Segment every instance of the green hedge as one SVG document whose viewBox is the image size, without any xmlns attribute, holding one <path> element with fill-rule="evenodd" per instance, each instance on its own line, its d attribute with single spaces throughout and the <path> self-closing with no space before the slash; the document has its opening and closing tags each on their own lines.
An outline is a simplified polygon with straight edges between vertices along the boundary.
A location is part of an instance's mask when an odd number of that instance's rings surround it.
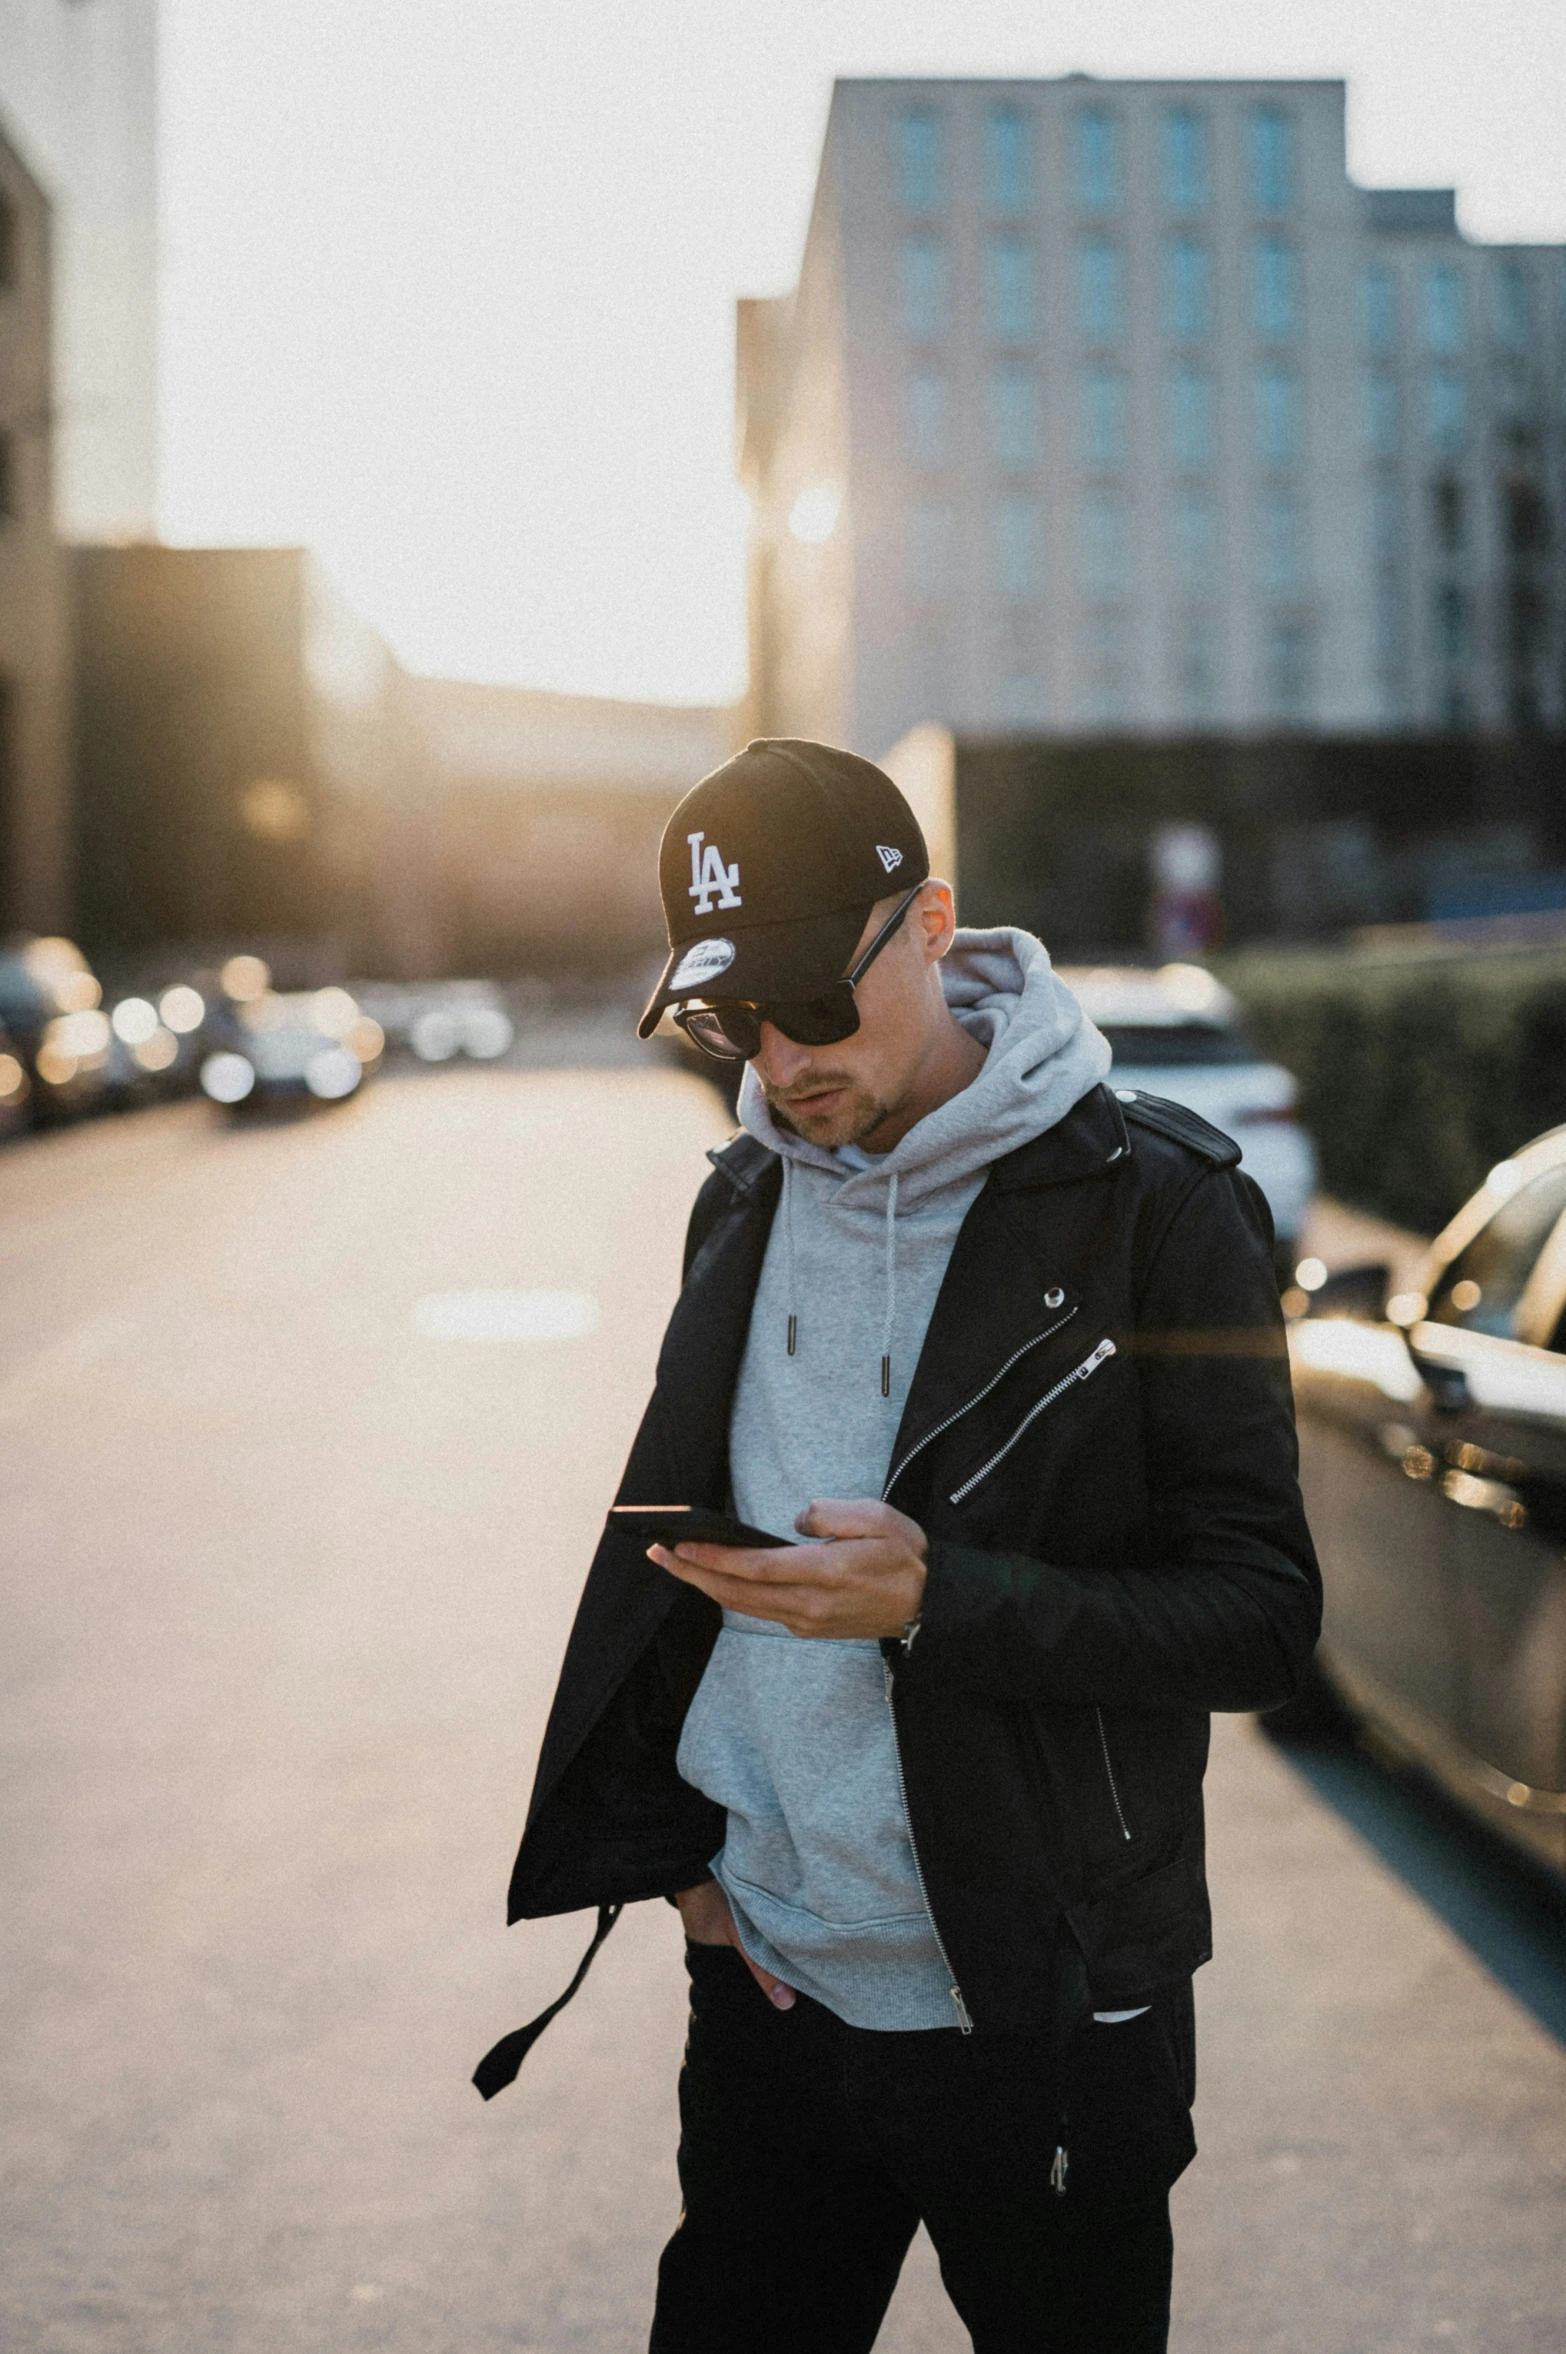
<svg viewBox="0 0 1566 2354">
<path fill-rule="evenodd" d="M 1261 1042 L 1299 1078 L 1301 1116 L 1316 1140 L 1325 1188 L 1347 1202 L 1424 1233 L 1438 1230 L 1497 1161 L 1548 1127 L 1566 1121 L 1566 948 L 1503 953 L 1241 952 L 1220 961 L 1221 976 L 1239 997 Z"/>
</svg>

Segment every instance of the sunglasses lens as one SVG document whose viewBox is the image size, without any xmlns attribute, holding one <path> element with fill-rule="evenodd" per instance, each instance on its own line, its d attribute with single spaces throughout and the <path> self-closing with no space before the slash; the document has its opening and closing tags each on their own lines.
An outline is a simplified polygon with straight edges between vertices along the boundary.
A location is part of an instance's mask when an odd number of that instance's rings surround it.
<svg viewBox="0 0 1566 2354">
<path fill-rule="evenodd" d="M 853 988 L 845 982 L 815 998 L 798 1001 L 779 1001 L 764 1008 L 765 1016 L 794 1043 L 818 1047 L 839 1042 L 856 1033 L 861 1023 Z"/>
<path fill-rule="evenodd" d="M 698 1008 L 683 1009 L 678 1017 L 679 1025 L 699 1048 L 717 1060 L 749 1060 L 760 1048 L 759 1024 L 744 1008 L 734 1006 L 722 1009 Z"/>
</svg>

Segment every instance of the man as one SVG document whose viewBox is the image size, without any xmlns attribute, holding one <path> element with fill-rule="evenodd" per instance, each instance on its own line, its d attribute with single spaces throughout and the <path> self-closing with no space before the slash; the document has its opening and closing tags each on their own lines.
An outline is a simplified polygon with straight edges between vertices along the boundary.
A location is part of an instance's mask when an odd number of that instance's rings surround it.
<svg viewBox="0 0 1566 2354">
<path fill-rule="evenodd" d="M 1192 1972 L 1210 1953 L 1200 1802 L 1210 1711 L 1265 1708 L 1292 1693 L 1318 1632 L 1319 1582 L 1296 1486 L 1291 1404 L 1265 1207 L 1231 1143 L 1185 1109 L 1105 1086 L 1110 1051 L 1024 932 L 960 932 L 911 811 L 886 775 L 853 755 L 804 741 L 756 741 L 693 789 L 668 824 L 660 861 L 671 956 L 640 1026 L 646 1036 L 667 1008 L 703 1050 L 744 1066 L 738 1136 L 697 1197 L 678 1300 L 620 1501 L 728 1509 L 779 1545 L 653 1547 L 612 1529 L 595 1558 L 565 1661 L 511 1890 L 511 1919 L 598 1904 L 598 1945 L 624 1901 L 670 1895 L 686 1928 L 692 2019 L 680 2087 L 682 2219 L 660 2263 L 653 2354 L 846 2354 L 871 2346 L 920 2221 L 980 2354 L 1149 2354 L 1167 2344 L 1171 2184 L 1194 2153 Z M 513 2075 L 541 2020 L 497 2048 L 476 2079 L 487 2096 Z"/>
</svg>

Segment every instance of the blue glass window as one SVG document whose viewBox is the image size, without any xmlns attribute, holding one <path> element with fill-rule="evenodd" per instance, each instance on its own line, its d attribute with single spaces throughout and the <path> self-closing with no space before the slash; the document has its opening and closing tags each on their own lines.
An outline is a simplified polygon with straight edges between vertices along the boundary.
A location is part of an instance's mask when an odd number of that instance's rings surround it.
<svg viewBox="0 0 1566 2354">
<path fill-rule="evenodd" d="M 1366 453 L 1372 457 L 1387 458 L 1396 456 L 1398 445 L 1398 402 L 1396 378 L 1385 369 L 1369 369 L 1363 373 L 1361 381 L 1361 412 L 1363 441 Z"/>
<path fill-rule="evenodd" d="M 1216 509 L 1210 495 L 1195 490 L 1181 493 L 1169 513 L 1171 548 L 1177 580 L 1183 588 L 1200 591 L 1214 586 L 1217 574 L 1218 537 Z"/>
<path fill-rule="evenodd" d="M 1214 397 L 1212 377 L 1204 370 L 1188 367 L 1174 370 L 1167 383 L 1167 452 L 1170 465 L 1177 471 L 1192 472 L 1206 470 L 1212 463 L 1214 451 Z"/>
<path fill-rule="evenodd" d="M 910 584 L 917 595 L 935 600 L 950 592 L 954 569 L 954 521 L 951 508 L 943 501 L 923 499 L 914 501 L 908 511 L 908 555 Z"/>
<path fill-rule="evenodd" d="M 898 190 L 901 203 L 907 210 L 920 212 L 938 209 L 944 194 L 944 142 L 942 118 L 932 107 L 918 107 L 905 110 L 898 118 L 896 128 L 896 157 Z"/>
<path fill-rule="evenodd" d="M 1074 116 L 1072 151 L 1074 197 L 1079 207 L 1088 212 L 1112 211 L 1120 201 L 1121 164 L 1119 123 L 1115 114 L 1103 106 L 1081 107 Z"/>
<path fill-rule="evenodd" d="M 1276 593 L 1298 594 L 1305 582 L 1304 539 L 1299 502 L 1288 492 L 1270 492 L 1261 501 L 1259 511 L 1258 577 L 1261 586 Z"/>
<path fill-rule="evenodd" d="M 1452 370 L 1434 369 L 1424 379 L 1424 419 L 1426 440 L 1432 448 L 1442 453 L 1452 453 L 1462 448 L 1467 432 L 1467 389 L 1464 379 Z"/>
<path fill-rule="evenodd" d="M 1035 332 L 1034 277 L 1032 248 L 1021 238 L 1005 237 L 992 240 L 987 250 L 987 286 L 990 334 L 998 341 L 1027 340 Z"/>
<path fill-rule="evenodd" d="M 902 388 L 902 426 L 904 455 L 910 466 L 929 471 L 944 466 L 948 458 L 949 399 L 946 377 L 927 370 L 905 377 Z"/>
<path fill-rule="evenodd" d="M 1287 239 L 1267 235 L 1252 242 L 1250 260 L 1252 326 L 1258 338 L 1277 341 L 1292 339 L 1298 331 L 1300 267 L 1297 250 Z"/>
<path fill-rule="evenodd" d="M 1436 590 L 1434 612 L 1436 649 L 1440 658 L 1447 663 L 1462 663 L 1472 654 L 1472 627 L 1469 600 L 1465 591 L 1456 585 L 1446 584 Z"/>
<path fill-rule="evenodd" d="M 1122 252 L 1118 244 L 1109 238 L 1091 237 L 1080 240 L 1076 254 L 1076 276 L 1078 323 L 1081 334 L 1090 341 L 1117 340 L 1123 331 L 1124 317 Z"/>
<path fill-rule="evenodd" d="M 1081 584 L 1089 594 L 1118 595 L 1124 592 L 1129 578 L 1129 535 L 1124 501 L 1116 492 L 1095 490 L 1084 497 L 1079 510 L 1079 555 Z"/>
<path fill-rule="evenodd" d="M 1008 599 L 1026 599 L 1035 596 L 1042 585 L 1042 519 L 1036 500 L 1015 494 L 999 500 L 992 511 L 992 554 L 995 583 L 1001 594 Z"/>
<path fill-rule="evenodd" d="M 1167 110 L 1161 118 L 1160 149 L 1164 203 L 1175 212 L 1194 212 L 1204 209 L 1209 199 L 1209 175 L 1207 125 L 1203 116 L 1192 108 L 1182 107 Z"/>
<path fill-rule="evenodd" d="M 1427 349 L 1436 353 L 1455 354 L 1464 348 L 1466 328 L 1463 275 L 1455 265 L 1443 262 L 1430 265 L 1425 272 L 1423 284 L 1423 338 Z"/>
<path fill-rule="evenodd" d="M 1124 374 L 1117 368 L 1101 367 L 1084 370 L 1079 387 L 1079 460 L 1085 469 L 1095 472 L 1117 471 L 1124 464 L 1126 439 L 1126 394 Z"/>
<path fill-rule="evenodd" d="M 1204 240 L 1188 235 L 1176 235 L 1166 242 L 1164 257 L 1166 331 L 1173 337 L 1184 339 L 1204 338 L 1210 333 L 1212 321 L 1212 252 Z"/>
<path fill-rule="evenodd" d="M 1361 344 L 1366 351 L 1380 355 L 1392 353 L 1396 339 L 1396 282 L 1392 270 L 1384 264 L 1372 263 L 1362 269 L 1359 282 L 1359 320 Z"/>
<path fill-rule="evenodd" d="M 1266 213 L 1283 213 L 1292 210 L 1296 200 L 1296 136 L 1293 118 L 1279 107 L 1267 106 L 1253 110 L 1248 123 L 1247 156 L 1250 200 L 1254 209 Z"/>
<path fill-rule="evenodd" d="M 1029 118 L 1016 107 L 997 107 L 987 116 L 985 147 L 987 202 L 992 213 L 1011 215 L 1025 211 L 1029 200 L 1031 171 Z"/>
<path fill-rule="evenodd" d="M 1514 257 L 1500 261 L 1494 281 L 1494 323 L 1497 340 L 1507 350 L 1520 351 L 1527 349 L 1533 328 L 1532 286 L 1525 266 Z"/>
<path fill-rule="evenodd" d="M 996 465 L 1005 470 L 1024 470 L 1036 464 L 1039 452 L 1039 386 L 1032 373 L 1022 368 L 1004 367 L 992 371 L 989 387 L 991 454 Z"/>
<path fill-rule="evenodd" d="M 899 247 L 897 270 L 899 324 L 904 335 L 915 340 L 940 337 L 946 331 L 948 279 L 945 248 L 935 239 L 920 237 L 903 240 Z"/>
<path fill-rule="evenodd" d="M 1297 462 L 1300 451 L 1301 406 L 1299 380 L 1292 370 L 1276 362 L 1257 369 L 1253 379 L 1253 417 L 1256 453 L 1263 466 L 1284 468 Z"/>
</svg>

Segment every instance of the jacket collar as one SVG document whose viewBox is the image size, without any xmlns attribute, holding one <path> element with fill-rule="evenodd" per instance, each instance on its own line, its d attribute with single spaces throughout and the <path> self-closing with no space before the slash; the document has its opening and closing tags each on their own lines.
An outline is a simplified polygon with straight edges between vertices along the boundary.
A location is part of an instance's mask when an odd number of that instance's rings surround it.
<svg viewBox="0 0 1566 2354">
<path fill-rule="evenodd" d="M 1000 1191 L 1056 1184 L 1110 1173 L 1128 1158 L 1132 1149 L 1121 1104 L 1110 1086 L 1101 1083 L 1089 1091 L 1062 1120 L 994 1163 L 990 1183 Z"/>
</svg>

